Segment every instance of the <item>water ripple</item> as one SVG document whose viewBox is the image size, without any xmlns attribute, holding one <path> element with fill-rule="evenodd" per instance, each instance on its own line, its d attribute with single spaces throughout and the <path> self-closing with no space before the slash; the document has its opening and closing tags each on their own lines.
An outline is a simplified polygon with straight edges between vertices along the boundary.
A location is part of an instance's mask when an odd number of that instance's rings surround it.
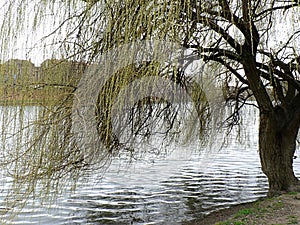
<svg viewBox="0 0 300 225">
<path fill-rule="evenodd" d="M 9 221 L 13 224 L 129 224 L 179 224 L 183 221 L 195 218 L 200 218 L 210 212 L 237 204 L 252 201 L 265 195 L 267 191 L 267 181 L 265 176 L 261 171 L 257 150 L 257 129 L 255 128 L 249 139 L 250 143 L 239 144 L 235 139 L 220 151 L 213 151 L 204 156 L 200 151 L 194 151 L 191 155 L 183 157 L 182 153 L 174 151 L 172 157 L 165 159 L 157 159 L 154 164 L 148 164 L 142 161 L 138 161 L 131 166 L 122 167 L 122 161 L 114 161 L 110 168 L 100 182 L 98 174 L 91 174 L 89 178 L 80 181 L 76 193 L 67 192 L 50 205 L 41 205 L 38 199 L 32 200 L 13 221 Z M 0 177 L 3 193 L 0 193 L 0 202 L 4 201 L 5 191 L 9 191 L 9 183 L 12 181 L 5 177 Z M 295 167 L 296 174 L 300 175 L 300 163 L 296 161 Z M 1 222 L 8 221 L 7 217 L 3 217 Z M 5 209 L 0 207 L 0 212 Z"/>
</svg>

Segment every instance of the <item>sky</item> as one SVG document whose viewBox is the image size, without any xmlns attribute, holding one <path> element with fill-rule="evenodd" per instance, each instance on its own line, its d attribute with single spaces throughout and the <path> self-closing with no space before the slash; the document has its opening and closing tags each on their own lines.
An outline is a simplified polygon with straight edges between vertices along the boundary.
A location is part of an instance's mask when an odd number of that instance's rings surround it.
<svg viewBox="0 0 300 225">
<path fill-rule="evenodd" d="M 35 33 L 31 32 L 26 32 L 25 30 L 25 32 L 18 34 L 14 34 L 12 38 L 8 41 L 5 41 L 5 44 L 3 42 L 5 38 L 1 37 L 2 38 L 0 49 L 1 47 L 1 60 L 4 61 L 11 58 L 25 59 L 29 59 L 35 55 L 37 54 L 35 53 L 31 53 L 28 55 L 30 46 L 31 48 L 35 44 L 40 37 Z M 7 23 L 8 16 L 6 16 L 6 14 L 8 10 L 8 1 L 6 0 L 0 0 L 0 23 L 2 26 L 2 23 Z M 37 59 L 35 63 L 38 63 L 39 60 Z M 7 49 L 8 48 L 7 52 L 3 49 Z M 29 14 L 27 17 L 29 20 Z M 8 46 L 6 46 L 7 43 Z"/>
<path fill-rule="evenodd" d="M 39 7 L 36 6 L 36 2 L 40 0 L 24 0 L 30 2 L 24 11 L 24 17 L 20 19 L 24 25 L 23 32 L 10 32 L 14 34 L 13 34 L 8 48 L 2 46 L 5 46 L 1 40 L 0 43 L 0 57 L 1 61 L 5 61 L 12 58 L 23 59 L 29 60 L 38 66 L 46 59 L 52 58 L 55 53 L 54 48 L 50 46 L 54 39 L 61 39 L 64 35 L 63 33 L 52 36 L 44 41 L 43 42 L 43 38 L 52 32 L 54 28 L 56 28 L 62 17 L 60 17 L 63 11 L 59 5 L 60 9 L 53 9 L 45 14 L 45 18 L 43 22 L 34 30 L 32 29 L 35 19 L 35 15 Z M 2 25 L 3 21 L 6 21 L 8 17 L 3 16 L 7 13 L 8 5 L 8 1 L 15 2 L 12 0 L 0 0 L 0 25 Z M 5 53 L 4 48 L 9 50 Z M 17 10 L 13 10 L 14 14 Z M 3 40 L 5 39 L 0 36 Z M 13 17 L 15 21 L 15 17 Z"/>
<path fill-rule="evenodd" d="M 62 13 L 64 13 L 68 10 L 63 10 L 59 2 L 53 9 L 46 14 L 44 22 L 33 32 L 30 26 L 34 23 L 34 16 L 38 7 L 35 7 L 36 2 L 41 0 L 0 0 L 0 26 L 4 20 L 4 16 L 7 11 L 8 2 L 26 1 L 30 2 L 29 7 L 26 8 L 23 19 L 24 24 L 31 24 L 24 29 L 24 32 L 14 36 L 13 40 L 10 45 L 7 52 L 3 51 L 3 44 L 0 40 L 0 59 L 3 61 L 13 58 L 23 59 L 27 59 L 31 61 L 37 66 L 42 63 L 45 59 L 53 57 L 53 48 L 49 46 L 53 39 L 49 38 L 43 42 L 40 41 L 44 36 L 50 33 L 59 22 L 60 18 L 62 18 Z M 279 43 L 285 41 L 289 34 L 294 31 L 300 30 L 300 23 L 290 23 L 290 18 L 286 18 L 286 13 L 279 16 L 278 22 L 276 25 L 277 29 L 271 36 L 271 45 L 268 50 L 279 47 Z M 300 9 L 298 13 L 294 13 L 292 16 L 295 21 L 300 21 Z M 64 36 L 63 32 L 60 36 L 56 36 L 58 39 Z M 300 46 L 300 41 L 295 43 L 295 46 Z"/>
</svg>

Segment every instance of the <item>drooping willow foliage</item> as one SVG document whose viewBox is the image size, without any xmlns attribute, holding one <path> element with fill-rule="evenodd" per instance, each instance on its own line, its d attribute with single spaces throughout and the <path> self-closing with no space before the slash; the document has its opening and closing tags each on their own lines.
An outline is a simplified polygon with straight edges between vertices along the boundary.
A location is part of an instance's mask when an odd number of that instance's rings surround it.
<svg viewBox="0 0 300 225">
<path fill-rule="evenodd" d="M 145 61 L 132 62 L 115 72 L 92 98 L 96 100 L 96 104 L 92 106 L 95 117 L 90 119 L 97 124 L 97 134 L 104 145 L 102 149 L 97 149 L 87 140 L 83 145 L 80 139 L 80 130 L 73 130 L 74 120 L 74 103 L 77 99 L 78 80 L 68 84 L 56 77 L 61 77 L 65 72 L 60 70 L 63 61 L 51 62 L 45 69 L 42 64 L 41 80 L 27 84 L 39 88 L 49 88 L 49 93 L 38 103 L 37 117 L 10 134 L 3 123 L 3 139 L 7 139 L 6 143 L 13 143 L 6 146 L 2 164 L 3 168 L 9 171 L 15 182 L 11 195 L 22 198 L 36 194 L 38 189 L 45 195 L 53 189 L 58 189 L 59 185 L 68 178 L 75 181 L 81 173 L 91 168 L 102 168 L 111 157 L 124 151 L 129 153 L 133 157 L 146 149 L 136 149 L 152 135 L 159 134 L 163 139 L 163 144 L 167 144 L 178 137 L 178 133 L 182 132 L 182 118 L 178 115 L 193 109 L 183 107 L 179 103 L 184 100 L 188 104 L 192 103 L 186 99 L 182 99 L 178 96 L 174 96 L 170 99 L 162 97 L 151 91 L 144 96 L 136 99 L 131 107 L 118 112 L 116 116 L 112 118 L 112 112 L 115 101 L 122 101 L 118 97 L 120 92 L 135 80 L 149 77 L 152 82 L 155 77 L 172 80 L 171 84 L 189 93 L 197 109 L 198 118 L 191 118 L 190 124 L 194 125 L 188 132 L 194 130 L 205 132 L 205 118 L 209 114 L 205 107 L 207 103 L 200 84 L 185 76 L 183 69 L 185 65 L 181 62 L 181 68 L 169 62 Z M 30 36 L 30 31 L 36 28 L 39 32 L 39 25 L 46 26 L 52 23 L 53 33 L 45 37 L 32 48 L 28 47 L 29 54 L 41 45 L 46 44 L 43 54 L 49 56 L 46 51 L 52 51 L 50 57 L 64 58 L 73 62 L 85 64 L 87 68 L 99 67 L 98 57 L 120 46 L 137 41 L 159 39 L 177 43 L 181 35 L 174 26 L 178 13 L 178 5 L 172 3 L 144 2 L 98 2 L 94 3 L 72 2 L 63 3 L 57 2 L 37 2 L 34 6 L 24 1 L 8 3 L 2 30 L 4 57 L 6 53 L 9 57 L 14 57 L 9 40 L 6 43 L 4 37 L 15 38 L 11 35 L 20 33 Z M 52 102 L 50 95 L 57 85 L 68 88 Z M 26 102 L 19 101 L 16 106 L 26 110 Z M 32 9 L 36 15 L 32 20 L 26 13 Z M 149 151 L 159 154 L 159 150 L 152 147 Z M 122 136 L 122 141 L 115 137 L 115 131 L 119 132 L 118 137 Z M 7 98 L 6 104 L 13 103 L 14 99 Z M 48 74 L 46 79 L 44 74 L 53 72 L 53 80 Z M 26 121 L 20 114 L 20 124 Z M 3 113 L 3 118 L 8 119 L 10 115 Z M 196 123 L 199 119 L 201 123 L 198 127 Z M 53 82 L 55 78 L 62 83 Z M 74 71 L 82 75 L 83 71 Z M 35 189 L 41 184 L 42 188 Z M 115 57 L 122 53 L 117 52 Z M 80 121 L 85 125 L 85 120 Z M 66 66 L 65 70 L 71 70 Z"/>
<path fill-rule="evenodd" d="M 92 167 L 102 167 L 112 156 L 124 151 L 132 156 L 136 154 L 136 143 L 142 143 L 154 134 L 162 135 L 165 141 L 176 140 L 179 133 L 185 133 L 190 138 L 199 133 L 201 141 L 206 137 L 212 117 L 210 107 L 212 102 L 202 82 L 204 73 L 214 83 L 208 87 L 216 90 L 222 84 L 227 101 L 234 100 L 234 113 L 228 117 L 227 122 L 232 125 L 239 122 L 239 110 L 254 96 L 258 101 L 258 107 L 266 107 L 263 99 L 268 97 L 273 99 L 276 106 L 293 97 L 299 87 L 299 18 L 299 3 L 295 1 L 282 1 L 270 0 L 258 1 L 244 0 L 186 1 L 180 0 L 160 1 L 103 1 L 99 0 L 37 1 L 6 1 L 3 7 L 4 14 L 1 29 L 1 58 L 14 57 L 14 46 L 21 40 L 28 44 L 26 51 L 33 60 L 41 56 L 36 54 L 39 48 L 39 54 L 52 58 L 61 58 L 75 62 L 81 62 L 87 70 L 79 72 L 80 76 L 92 75 L 86 79 L 93 84 L 98 82 L 96 76 L 107 76 L 110 66 L 118 68 L 105 82 L 95 94 L 92 108 L 93 116 L 90 120 L 95 121 L 97 133 L 103 149 L 99 149 L 97 143 L 82 136 L 88 134 L 73 128 L 79 122 L 80 128 L 90 130 L 83 115 L 82 121 L 74 121 L 74 102 L 82 105 L 79 90 L 82 86 L 78 78 L 53 104 L 46 99 L 40 103 L 37 117 L 21 140 L 9 146 L 15 150 L 5 155 L 2 165 L 10 171 L 17 185 L 22 184 L 23 188 L 16 191 L 32 194 L 36 191 L 37 184 L 45 185 L 47 191 L 69 176 L 76 179 L 81 172 Z M 155 83 L 161 79 L 169 80 L 173 90 L 182 90 L 189 99 L 173 98 L 171 101 L 160 96 L 155 96 L 156 92 L 147 92 L 150 85 L 139 86 L 147 95 L 142 98 L 131 96 L 135 101 L 125 109 L 122 104 L 125 100 L 118 97 L 133 81 L 144 79 Z M 145 49 L 140 49 L 148 60 L 129 60 L 122 69 L 115 65 L 122 56 L 126 60 L 126 52 L 120 52 L 123 46 L 135 47 L 135 43 L 151 42 L 148 55 L 164 51 L 161 45 L 155 45 L 157 39 L 168 44 L 173 43 L 180 47 L 169 50 L 177 53 L 177 57 L 164 61 L 150 60 Z M 249 81 L 244 71 L 245 57 L 244 53 L 250 49 L 256 57 L 260 80 Z M 197 118 L 190 118 L 189 129 L 183 130 L 180 115 L 191 111 L 196 108 Z M 191 67 L 199 61 L 207 66 L 198 73 L 191 73 Z M 280 33 L 279 20 L 291 22 L 285 34 Z M 31 46 L 32 39 L 44 32 L 42 39 Z M 108 62 L 98 61 L 108 54 L 113 54 Z M 4 122 L 2 136 L 9 138 Z M 119 109 L 116 114 L 112 113 L 117 101 Z M 7 120 L 8 114 L 3 114 L 3 121 Z M 128 91 L 126 97 L 136 93 Z M 26 107 L 20 102 L 20 108 Z M 82 115 L 79 111 L 77 119 Z M 229 89 L 234 85 L 234 91 Z M 22 40 L 21 36 L 28 37 Z"/>
</svg>

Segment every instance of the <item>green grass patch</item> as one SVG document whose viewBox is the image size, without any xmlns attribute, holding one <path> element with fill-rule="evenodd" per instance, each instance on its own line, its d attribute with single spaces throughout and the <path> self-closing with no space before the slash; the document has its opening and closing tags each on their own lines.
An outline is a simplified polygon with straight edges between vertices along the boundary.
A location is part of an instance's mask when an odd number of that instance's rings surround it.
<svg viewBox="0 0 300 225">
<path fill-rule="evenodd" d="M 252 214 L 253 214 L 257 211 L 253 208 L 248 208 L 250 209 L 243 209 L 239 211 L 239 212 L 235 214 L 234 218 L 237 218 L 246 216 Z"/>
<path fill-rule="evenodd" d="M 227 221 L 216 223 L 216 225 L 245 225 L 248 224 L 242 221 L 231 221 L 229 220 Z"/>
<path fill-rule="evenodd" d="M 290 215 L 292 216 L 288 216 L 288 224 L 299 224 L 298 219 L 296 216 Z"/>
<path fill-rule="evenodd" d="M 273 210 L 278 210 L 284 207 L 284 203 L 280 200 L 279 200 L 275 202 L 272 202 L 268 207 Z"/>
</svg>

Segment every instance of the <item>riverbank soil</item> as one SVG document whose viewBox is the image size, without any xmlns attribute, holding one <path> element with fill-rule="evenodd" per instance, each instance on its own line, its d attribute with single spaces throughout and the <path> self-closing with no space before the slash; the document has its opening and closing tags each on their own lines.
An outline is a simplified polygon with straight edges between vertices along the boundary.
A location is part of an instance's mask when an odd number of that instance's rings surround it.
<svg viewBox="0 0 300 225">
<path fill-rule="evenodd" d="M 272 198 L 267 198 L 251 203 L 243 204 L 239 205 L 226 209 L 215 212 L 201 219 L 188 222 L 187 225 L 212 225 L 210 224 L 219 225 L 273 225 L 300 224 L 300 193 L 291 192 L 291 193 Z"/>
</svg>

